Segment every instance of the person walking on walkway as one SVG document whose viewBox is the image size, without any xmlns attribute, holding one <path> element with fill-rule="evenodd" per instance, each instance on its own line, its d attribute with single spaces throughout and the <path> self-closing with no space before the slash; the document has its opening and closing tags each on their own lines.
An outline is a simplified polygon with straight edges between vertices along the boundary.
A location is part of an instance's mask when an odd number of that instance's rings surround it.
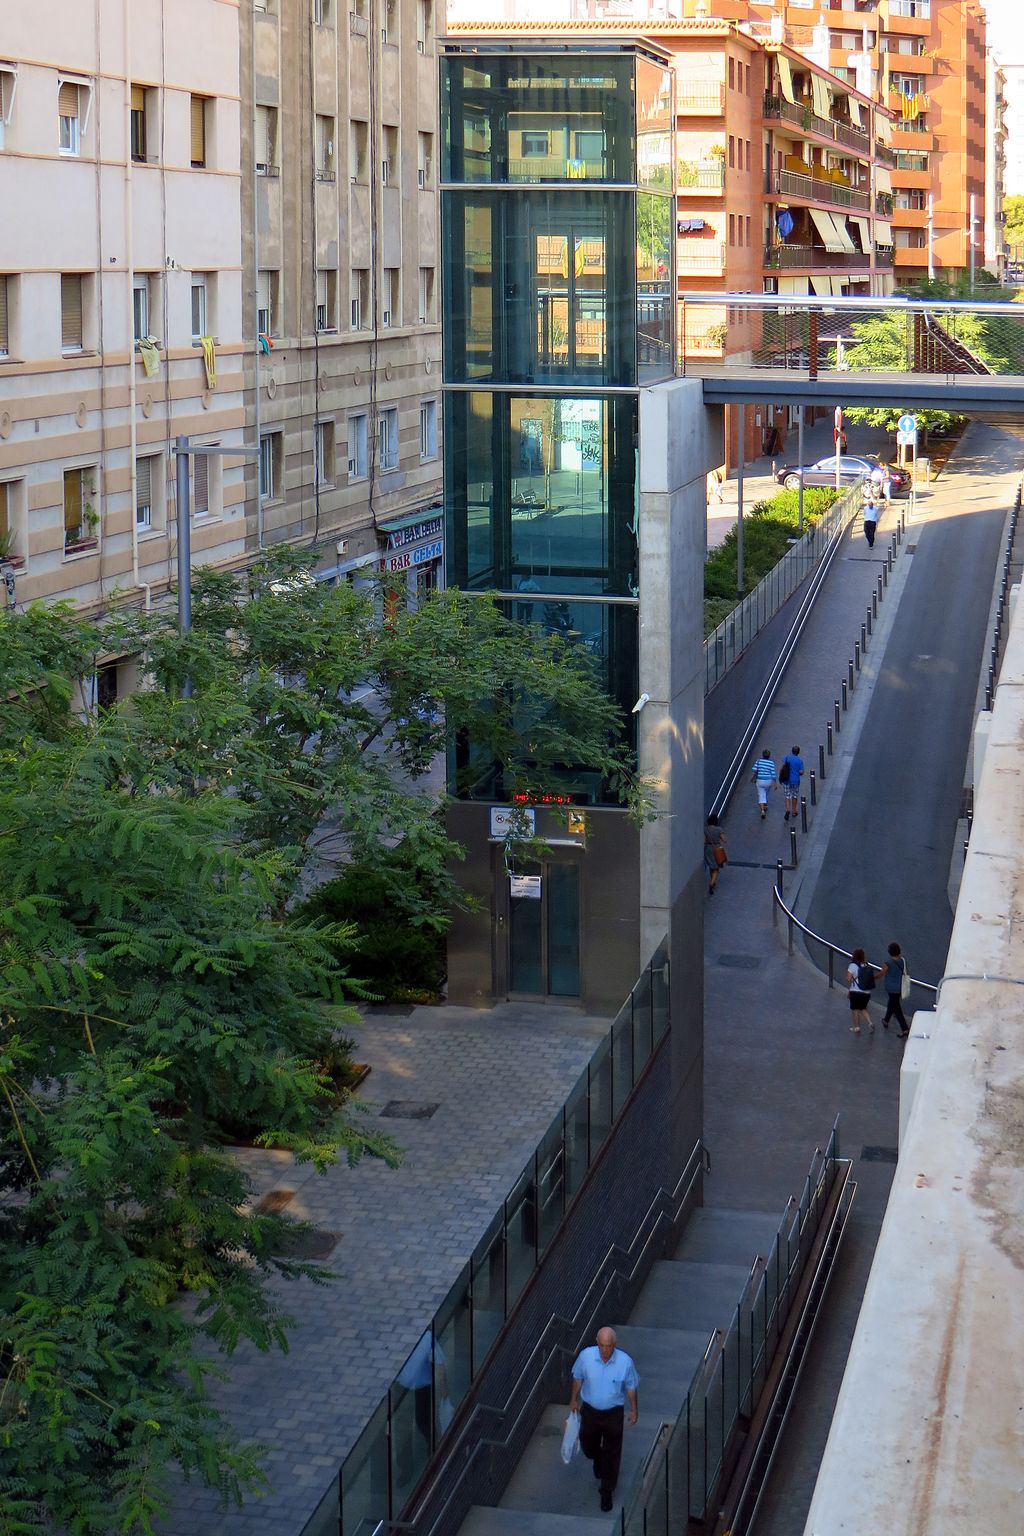
<svg viewBox="0 0 1024 1536">
<path fill-rule="evenodd" d="M 798 744 L 784 757 L 779 776 L 785 799 L 785 821 L 796 818 L 799 809 L 800 785 L 805 767 Z"/>
<path fill-rule="evenodd" d="M 905 1040 L 909 1034 L 909 1027 L 902 1008 L 902 999 L 905 988 L 909 991 L 909 978 L 906 961 L 902 954 L 900 945 L 894 941 L 888 945 L 888 959 L 882 971 L 887 1006 L 882 1025 L 888 1030 L 890 1018 L 895 1017 L 900 1025 L 898 1039 Z"/>
<path fill-rule="evenodd" d="M 593 1465 L 594 1475 L 599 1481 L 601 1511 L 611 1511 L 620 1468 L 625 1404 L 629 1403 L 631 1425 L 637 1424 L 639 1375 L 630 1356 L 617 1348 L 615 1331 L 603 1326 L 596 1335 L 596 1345 L 584 1348 L 573 1365 L 570 1412 L 580 1412 L 580 1449 Z"/>
<path fill-rule="evenodd" d="M 718 815 L 713 812 L 708 816 L 704 832 L 704 865 L 709 877 L 709 897 L 714 895 L 720 870 L 728 860 L 726 848 L 727 840 L 725 832 L 720 824 Z"/>
<path fill-rule="evenodd" d="M 863 511 L 863 526 L 865 535 L 869 548 L 873 548 L 877 523 L 879 515 L 879 509 L 876 503 L 876 493 L 880 498 L 881 492 L 876 492 L 871 483 L 867 482 L 865 486 L 865 499 Z"/>
<path fill-rule="evenodd" d="M 775 763 L 767 746 L 763 746 L 761 754 L 754 764 L 750 781 L 756 785 L 761 821 L 766 819 L 769 791 L 777 784 L 777 772 Z"/>
<path fill-rule="evenodd" d="M 852 1016 L 851 1032 L 860 1035 L 862 1021 L 867 1022 L 869 1033 L 874 1034 L 874 1024 L 868 1013 L 868 1003 L 877 979 L 875 969 L 867 963 L 864 948 L 858 948 L 853 951 L 847 973 L 849 986 L 848 991 L 850 1008 Z"/>
</svg>

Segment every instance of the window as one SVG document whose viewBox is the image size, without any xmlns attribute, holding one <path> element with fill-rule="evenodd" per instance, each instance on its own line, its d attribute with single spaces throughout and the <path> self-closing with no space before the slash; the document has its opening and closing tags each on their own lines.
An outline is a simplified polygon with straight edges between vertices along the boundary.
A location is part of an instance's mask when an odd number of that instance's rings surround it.
<svg viewBox="0 0 1024 1536">
<path fill-rule="evenodd" d="M 282 434 L 278 432 L 271 432 L 260 436 L 259 478 L 259 492 L 261 500 L 267 501 L 276 499 L 281 493 L 281 476 Z"/>
<path fill-rule="evenodd" d="M 434 268 L 419 268 L 419 299 L 418 318 L 421 323 L 433 319 Z"/>
<path fill-rule="evenodd" d="M 211 458 L 204 454 L 194 454 L 192 458 L 193 470 L 190 510 L 193 517 L 206 516 L 210 511 L 210 498 L 209 491 Z"/>
<path fill-rule="evenodd" d="M 257 278 L 257 332 L 269 338 L 278 335 L 278 303 L 279 275 L 277 271 L 261 270 Z"/>
<path fill-rule="evenodd" d="M 337 330 L 337 279 L 335 271 L 320 270 L 316 271 L 316 302 L 315 329 L 320 332 Z"/>
<path fill-rule="evenodd" d="M 393 126 L 383 126 L 383 145 L 382 178 L 384 185 L 398 181 L 398 129 Z"/>
<path fill-rule="evenodd" d="M 389 44 L 393 41 L 393 34 L 395 23 L 395 0 L 385 0 L 383 11 L 383 24 L 381 28 L 382 43 Z"/>
<path fill-rule="evenodd" d="M 136 476 L 135 521 L 136 529 L 150 529 L 153 525 L 153 512 L 154 490 L 159 481 L 160 456 L 145 456 L 137 458 L 135 462 Z"/>
<path fill-rule="evenodd" d="M 63 476 L 64 522 L 64 543 L 65 553 L 73 552 L 83 547 L 95 547 L 100 520 L 95 505 L 96 471 L 94 465 L 65 470 Z"/>
<path fill-rule="evenodd" d="M 378 461 L 381 472 L 396 470 L 399 464 L 398 429 L 398 408 L 385 408 L 381 413 L 378 422 Z"/>
<path fill-rule="evenodd" d="M 335 459 L 334 426 L 333 420 L 317 421 L 314 427 L 314 466 L 315 482 L 317 486 L 333 484 L 335 476 Z"/>
<path fill-rule="evenodd" d="M 368 154 L 368 123 L 354 118 L 350 123 L 350 174 L 352 182 L 363 183 L 367 182 Z"/>
<path fill-rule="evenodd" d="M 0 561 L 5 560 L 18 559 L 21 553 L 19 546 L 19 527 L 22 523 L 20 504 L 23 500 L 25 481 L 0 482 Z"/>
<path fill-rule="evenodd" d="M 190 97 L 190 159 L 192 167 L 201 168 L 207 166 L 207 113 L 209 98 L 193 94 Z"/>
<path fill-rule="evenodd" d="M 751 69 L 749 64 L 744 65 L 745 77 L 745 92 L 749 97 L 751 85 Z"/>
<path fill-rule="evenodd" d="M 418 0 L 417 9 L 417 51 L 425 54 L 432 35 L 432 9 L 431 0 Z"/>
<path fill-rule="evenodd" d="M 400 270 L 396 268 L 385 268 L 384 273 L 384 308 L 382 318 L 382 322 L 385 327 L 390 327 L 401 323 L 400 302 Z"/>
<path fill-rule="evenodd" d="M 369 269 L 352 268 L 351 281 L 351 330 L 358 330 L 367 326 L 370 320 Z"/>
<path fill-rule="evenodd" d="M 348 461 L 347 470 L 349 482 L 367 478 L 368 462 L 368 426 L 366 413 L 349 414 L 347 427 L 348 433 Z"/>
<path fill-rule="evenodd" d="M 5 66 L 0 66 L 0 149 L 4 148 L 6 136 L 6 130 L 10 123 L 12 114 L 17 85 L 17 73 L 12 69 Z"/>
<path fill-rule="evenodd" d="M 549 136 L 547 132 L 531 131 L 524 131 L 522 135 L 522 152 L 524 157 L 547 157 L 549 152 Z"/>
<path fill-rule="evenodd" d="M 81 351 L 83 347 L 84 326 L 83 307 L 83 278 L 81 274 L 61 274 L 61 343 L 63 352 Z"/>
<path fill-rule="evenodd" d="M 9 281 L 7 274 L 0 274 L 0 358 L 9 356 L 10 343 L 9 310 L 9 297 L 8 293 Z"/>
<path fill-rule="evenodd" d="M 728 164 L 730 168 L 735 168 L 735 140 L 733 135 L 729 135 L 728 140 Z"/>
<path fill-rule="evenodd" d="M 130 122 L 130 150 L 132 161 L 139 163 L 145 163 L 147 159 L 147 99 L 150 94 L 145 87 L 132 84 L 131 89 Z"/>
<path fill-rule="evenodd" d="M 331 0 L 312 0 L 313 18 L 314 24 L 320 26 L 331 26 Z"/>
<path fill-rule="evenodd" d="M 79 83 L 65 80 L 59 83 L 58 92 L 58 144 L 60 154 L 76 156 L 80 154 L 81 146 L 81 120 L 83 113 L 83 96 L 87 94 Z"/>
<path fill-rule="evenodd" d="M 745 218 L 745 244 L 749 247 L 751 243 L 751 216 L 748 215 L 743 217 Z"/>
<path fill-rule="evenodd" d="M 731 56 L 728 60 L 728 85 L 730 89 L 733 89 L 735 84 L 734 77 L 734 61 Z"/>
<path fill-rule="evenodd" d="M 425 188 L 430 184 L 432 175 L 433 141 L 433 135 L 429 133 L 418 133 L 418 184 L 420 188 Z M 547 134 L 523 134 L 524 155 L 532 152 L 526 149 L 527 140 L 532 138 L 541 139 L 547 144 Z"/>
<path fill-rule="evenodd" d="M 208 317 L 207 304 L 207 277 L 203 274 L 193 274 L 191 284 L 191 331 L 193 343 L 197 343 L 209 333 L 207 326 Z"/>
<path fill-rule="evenodd" d="M 428 461 L 437 458 L 437 402 L 433 400 L 421 402 L 420 409 L 420 461 Z"/>
<path fill-rule="evenodd" d="M 136 274 L 133 279 L 132 297 L 133 315 L 133 339 L 136 344 L 150 335 L 150 278 L 144 274 Z"/>
<path fill-rule="evenodd" d="M 258 173 L 268 174 L 277 170 L 277 140 L 278 118 L 277 109 L 269 106 L 257 105 L 255 109 L 255 166 Z"/>
<path fill-rule="evenodd" d="M 331 117 L 316 115 L 316 144 L 317 178 L 323 180 L 333 180 L 335 175 L 335 120 Z"/>
<path fill-rule="evenodd" d="M 735 242 L 735 215 L 730 213 L 728 217 L 728 245 L 733 246 Z"/>
<path fill-rule="evenodd" d="M 751 141 L 745 141 L 745 168 L 748 173 L 751 169 L 751 150 L 752 146 Z"/>
</svg>

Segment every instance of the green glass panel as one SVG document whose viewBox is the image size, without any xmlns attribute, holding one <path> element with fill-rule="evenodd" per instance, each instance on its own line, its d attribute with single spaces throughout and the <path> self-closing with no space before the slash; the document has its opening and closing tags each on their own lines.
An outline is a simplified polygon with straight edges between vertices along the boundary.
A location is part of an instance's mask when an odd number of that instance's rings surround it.
<svg viewBox="0 0 1024 1536">
<path fill-rule="evenodd" d="M 574 864 L 547 864 L 544 884 L 547 933 L 547 993 L 552 996 L 579 997 L 580 991 L 579 931 L 580 917 L 579 867 Z"/>
</svg>

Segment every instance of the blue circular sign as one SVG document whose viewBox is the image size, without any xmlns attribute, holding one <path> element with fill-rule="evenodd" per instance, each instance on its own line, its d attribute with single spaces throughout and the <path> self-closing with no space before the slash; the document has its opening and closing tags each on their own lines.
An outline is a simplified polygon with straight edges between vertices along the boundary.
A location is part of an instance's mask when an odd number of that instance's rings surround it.
<svg viewBox="0 0 1024 1536">
<path fill-rule="evenodd" d="M 912 433 L 916 432 L 918 424 L 916 416 L 905 412 L 899 419 L 898 426 L 898 430 L 903 433 Z"/>
</svg>

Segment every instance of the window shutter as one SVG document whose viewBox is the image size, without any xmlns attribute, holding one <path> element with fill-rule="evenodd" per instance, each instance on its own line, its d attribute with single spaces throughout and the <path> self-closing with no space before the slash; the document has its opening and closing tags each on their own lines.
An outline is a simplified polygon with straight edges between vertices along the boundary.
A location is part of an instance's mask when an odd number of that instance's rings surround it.
<svg viewBox="0 0 1024 1536">
<path fill-rule="evenodd" d="M 63 274 L 61 280 L 62 346 L 66 349 L 79 348 L 83 346 L 82 279 L 80 274 Z"/>
<path fill-rule="evenodd" d="M 0 352 L 7 353 L 9 346 L 8 297 L 7 275 L 0 275 Z"/>
<path fill-rule="evenodd" d="M 7 483 L 0 483 L 0 535 L 7 535 L 11 532 L 9 497 L 9 487 Z"/>
<path fill-rule="evenodd" d="M 193 165 L 201 167 L 205 165 L 206 157 L 206 131 L 205 114 L 206 98 L 194 95 L 191 98 L 191 161 Z"/>
<path fill-rule="evenodd" d="M 136 508 L 151 507 L 152 489 L 152 459 L 148 457 L 136 459 Z"/>
<path fill-rule="evenodd" d="M 131 90 L 131 111 L 145 112 L 145 88 L 137 85 L 132 85 Z"/>
<path fill-rule="evenodd" d="M 194 456 L 193 514 L 206 513 L 209 509 L 208 471 L 209 465 L 209 457 L 203 454 Z"/>
<path fill-rule="evenodd" d="M 79 117 L 79 88 L 77 84 L 65 82 L 59 86 L 58 111 L 60 117 Z"/>
<path fill-rule="evenodd" d="M 82 469 L 78 469 L 64 472 L 64 529 L 76 535 L 82 523 L 83 500 L 82 493 Z"/>
</svg>

